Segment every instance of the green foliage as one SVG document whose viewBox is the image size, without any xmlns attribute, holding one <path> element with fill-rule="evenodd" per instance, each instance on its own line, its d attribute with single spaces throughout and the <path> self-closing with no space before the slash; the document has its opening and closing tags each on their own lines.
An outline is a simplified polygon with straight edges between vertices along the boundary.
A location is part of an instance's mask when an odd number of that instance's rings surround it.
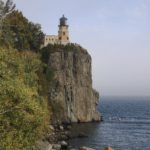
<svg viewBox="0 0 150 150">
<path fill-rule="evenodd" d="M 25 150 L 32 149 L 34 145 L 38 138 L 42 135 L 46 128 L 48 124 L 49 120 L 49 115 L 47 103 L 47 99 L 44 95 L 42 96 L 40 95 L 41 87 L 39 83 L 39 77 L 37 73 L 42 65 L 41 61 L 37 55 L 27 51 L 23 52 L 19 52 L 13 49 L 8 49 L 0 48 L 0 149 L 5 150 Z"/>
<path fill-rule="evenodd" d="M 6 45 L 9 46 L 13 47 L 19 50 L 27 50 L 38 51 L 40 48 L 43 42 L 44 35 L 42 31 L 41 32 L 41 27 L 39 24 L 35 24 L 31 22 L 27 21 L 29 20 L 23 16 L 22 12 L 17 11 L 13 11 L 13 12 L 7 15 L 3 21 L 2 35 L 1 36 L 0 40 L 0 44 L 6 46 Z"/>
<path fill-rule="evenodd" d="M 8 14 L 14 10 L 15 6 L 12 1 L 13 0 L 7 0 L 4 4 L 4 1 L 0 0 L 0 21 L 2 19 Z"/>
<path fill-rule="evenodd" d="M 56 44 L 52 45 L 54 44 L 49 44 L 45 47 L 44 47 L 40 50 L 41 56 L 42 61 L 46 64 L 48 64 L 48 60 L 49 60 L 50 53 L 57 51 L 55 50 L 59 51 L 57 50 L 62 50 L 64 47 L 64 45 Z"/>
<path fill-rule="evenodd" d="M 8 0 L 5 2 L 1 0 L 0 1 L 0 39 L 2 37 L 2 33 L 3 21 L 4 18 L 15 9 L 15 4 L 13 4 L 12 0 Z"/>
<path fill-rule="evenodd" d="M 50 53 L 52 53 L 56 51 L 65 51 L 63 52 L 73 51 L 77 52 L 78 51 L 82 52 L 87 53 L 85 49 L 85 52 L 84 49 L 79 45 L 71 43 L 70 43 L 66 45 L 58 44 L 56 44 L 52 45 L 54 44 L 49 44 L 45 47 L 43 47 L 40 51 L 41 55 L 41 59 L 44 63 L 48 64 L 48 60 L 49 60 Z"/>
</svg>

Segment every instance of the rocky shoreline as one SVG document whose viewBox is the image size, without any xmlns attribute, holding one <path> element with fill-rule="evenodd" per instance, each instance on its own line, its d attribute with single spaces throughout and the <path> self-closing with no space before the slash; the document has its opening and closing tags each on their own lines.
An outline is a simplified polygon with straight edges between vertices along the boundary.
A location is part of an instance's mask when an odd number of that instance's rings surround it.
<svg viewBox="0 0 150 150">
<path fill-rule="evenodd" d="M 71 124 L 65 124 L 61 125 L 49 125 L 49 132 L 41 139 L 43 140 L 40 140 L 38 144 L 39 144 L 39 149 L 42 150 L 78 150 L 72 146 L 68 143 L 68 140 L 72 138 L 76 138 L 71 136 L 71 130 L 70 132 L 71 126 Z"/>
<path fill-rule="evenodd" d="M 62 124 L 60 125 L 49 125 L 49 130 L 45 136 L 43 136 L 43 137 L 38 143 L 39 150 L 95 150 L 95 149 L 83 146 L 84 147 L 80 147 L 76 148 L 69 144 L 69 140 L 73 138 L 87 138 L 88 136 L 84 133 L 80 133 L 76 136 L 73 136 L 71 132 L 72 124 Z M 110 147 L 106 147 L 105 150 L 115 150 Z"/>
</svg>

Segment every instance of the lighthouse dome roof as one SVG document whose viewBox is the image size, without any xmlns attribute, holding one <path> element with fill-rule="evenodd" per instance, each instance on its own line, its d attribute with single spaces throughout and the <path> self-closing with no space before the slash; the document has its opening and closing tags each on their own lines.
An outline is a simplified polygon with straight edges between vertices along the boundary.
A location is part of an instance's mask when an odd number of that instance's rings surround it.
<svg viewBox="0 0 150 150">
<path fill-rule="evenodd" d="M 66 26 L 67 24 L 67 18 L 63 15 L 60 19 L 60 25 L 62 26 Z"/>
</svg>

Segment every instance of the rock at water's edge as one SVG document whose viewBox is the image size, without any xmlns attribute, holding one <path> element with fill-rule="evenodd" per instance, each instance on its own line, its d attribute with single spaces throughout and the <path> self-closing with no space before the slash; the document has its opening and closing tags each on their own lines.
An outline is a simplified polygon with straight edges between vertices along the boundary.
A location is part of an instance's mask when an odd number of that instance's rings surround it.
<svg viewBox="0 0 150 150">
<path fill-rule="evenodd" d="M 105 150 L 115 150 L 111 147 L 106 147 Z"/>
<path fill-rule="evenodd" d="M 52 145 L 47 141 L 41 141 L 43 140 L 39 141 L 38 141 L 37 145 L 38 143 L 38 148 L 41 150 L 52 150 Z"/>
<path fill-rule="evenodd" d="M 80 149 L 78 150 L 96 150 L 88 147 L 87 147 L 80 147 Z"/>
</svg>

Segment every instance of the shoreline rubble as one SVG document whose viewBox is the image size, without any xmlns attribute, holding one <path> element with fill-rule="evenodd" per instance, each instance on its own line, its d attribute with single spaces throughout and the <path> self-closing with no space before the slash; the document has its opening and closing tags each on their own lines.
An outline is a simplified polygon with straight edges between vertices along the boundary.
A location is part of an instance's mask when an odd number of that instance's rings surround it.
<svg viewBox="0 0 150 150">
<path fill-rule="evenodd" d="M 74 136 L 71 135 L 71 124 L 66 124 L 68 125 L 49 125 L 49 130 L 50 130 L 39 142 L 38 140 L 38 144 L 39 150 L 97 150 L 89 147 L 84 146 L 77 148 L 76 148 L 69 144 L 69 139 L 78 138 L 88 138 L 88 136 L 87 135 L 83 133 L 79 133 L 79 135 L 74 137 Z M 111 147 L 107 147 L 103 150 L 115 150 Z"/>
</svg>

